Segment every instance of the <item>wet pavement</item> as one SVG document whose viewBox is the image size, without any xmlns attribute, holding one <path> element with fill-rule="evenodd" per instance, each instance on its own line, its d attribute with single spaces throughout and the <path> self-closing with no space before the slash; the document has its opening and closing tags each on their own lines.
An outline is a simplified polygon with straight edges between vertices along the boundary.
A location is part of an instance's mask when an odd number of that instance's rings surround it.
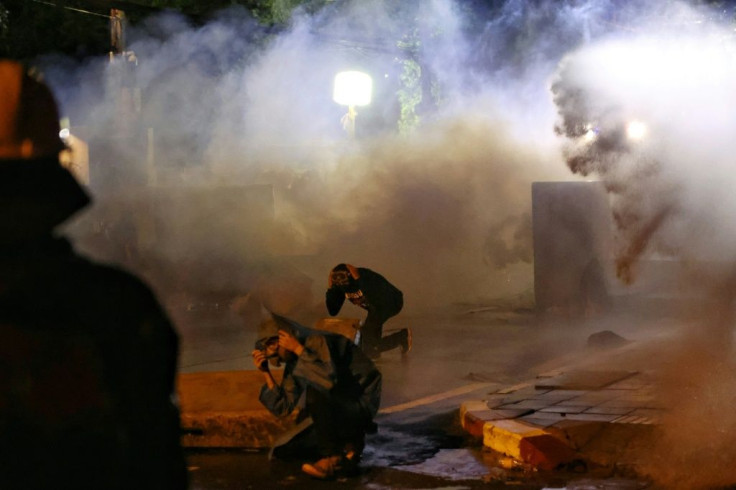
<svg viewBox="0 0 736 490">
<path fill-rule="evenodd" d="M 412 315 L 401 315 L 386 326 L 386 330 L 408 326 L 414 328 L 414 349 L 406 359 L 397 352 L 384 353 L 378 364 L 385 378 L 378 433 L 368 437 L 360 476 L 328 483 L 314 480 L 300 472 L 301 458 L 268 460 L 267 451 L 227 450 L 187 450 L 192 490 L 265 488 L 323 488 L 327 485 L 348 488 L 384 489 L 393 488 L 515 488 L 622 489 L 645 488 L 647 484 L 608 473 L 596 474 L 575 468 L 545 473 L 519 465 L 498 454 L 483 448 L 482 441 L 468 435 L 460 425 L 459 408 L 464 401 L 482 397 L 500 386 L 519 383 L 569 360 L 573 353 L 585 352 L 586 340 L 593 331 L 588 325 L 566 321 L 541 321 L 533 312 L 521 309 L 479 308 L 475 305 L 455 305 L 444 310 Z M 241 369 L 251 369 L 249 350 L 255 332 L 222 324 L 211 326 L 208 332 L 183 337 L 182 371 L 188 372 Z"/>
</svg>

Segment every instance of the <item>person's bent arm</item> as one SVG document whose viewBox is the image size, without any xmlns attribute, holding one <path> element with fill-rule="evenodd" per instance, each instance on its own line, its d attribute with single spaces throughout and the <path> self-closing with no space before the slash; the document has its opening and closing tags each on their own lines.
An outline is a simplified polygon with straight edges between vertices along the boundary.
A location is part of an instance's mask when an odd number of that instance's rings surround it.
<svg viewBox="0 0 736 490">
<path fill-rule="evenodd" d="M 266 356 L 264 352 L 256 349 L 252 353 L 254 364 L 257 369 L 263 373 L 264 378 L 266 385 L 269 390 L 273 390 L 276 385 L 276 383 L 268 367 L 268 361 Z"/>
<path fill-rule="evenodd" d="M 252 353 L 255 365 L 263 374 L 265 383 L 262 387 L 259 396 L 260 401 L 270 412 L 279 417 L 287 416 L 294 410 L 301 394 L 301 390 L 298 384 L 296 383 L 288 369 L 285 370 L 281 385 L 277 384 L 270 371 L 267 363 L 263 363 L 265 356 L 262 352 L 257 350 Z"/>
<path fill-rule="evenodd" d="M 341 309 L 343 305 L 345 300 L 345 296 L 344 292 L 337 287 L 333 286 L 326 290 L 326 305 L 328 312 L 330 316 L 334 316 L 338 314 Z"/>
</svg>

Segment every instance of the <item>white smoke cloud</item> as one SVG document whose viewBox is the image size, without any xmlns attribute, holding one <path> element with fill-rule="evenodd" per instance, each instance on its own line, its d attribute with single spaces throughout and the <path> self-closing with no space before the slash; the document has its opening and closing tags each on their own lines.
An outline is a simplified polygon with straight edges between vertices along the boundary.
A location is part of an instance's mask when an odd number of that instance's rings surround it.
<svg viewBox="0 0 736 490">
<path fill-rule="evenodd" d="M 92 221 L 136 221 L 141 258 L 129 264 L 152 277 L 163 294 L 184 284 L 241 294 L 267 288 L 261 297 L 285 296 L 290 309 L 310 307 L 307 288 L 321 294 L 328 269 L 340 261 L 371 267 L 404 289 L 407 309 L 512 294 L 531 287 L 529 220 L 531 181 L 580 179 L 570 171 L 600 178 L 611 192 L 618 231 L 621 275 L 635 280 L 637 259 L 651 251 L 688 260 L 717 258 L 732 263 L 733 203 L 734 66 L 732 30 L 712 20 L 713 15 L 678 2 L 509 0 L 497 3 L 443 0 L 409 2 L 337 1 L 316 15 L 298 13 L 287 30 L 277 32 L 260 26 L 242 10 L 229 10 L 205 26 L 196 27 L 175 16 L 157 16 L 129 31 L 130 47 L 139 59 L 134 79 L 125 86 L 116 67 L 102 61 L 81 67 L 50 58 L 43 66 L 73 123 L 83 126 L 92 144 L 104 138 L 107 151 L 96 164 L 109 166 L 92 185 L 99 205 L 75 231 L 87 252 L 104 257 L 104 248 L 131 239 L 111 237 L 103 247 L 84 239 Z M 348 141 L 339 121 L 347 110 L 331 101 L 332 79 L 343 68 L 369 71 L 375 82 L 372 105 L 357 110 L 358 140 Z M 399 76 L 408 50 L 396 47 L 401 40 L 417 43 L 415 58 L 423 70 L 422 126 L 408 137 L 397 136 Z M 729 337 L 732 323 L 730 280 L 696 268 L 708 293 L 725 288 L 714 309 L 697 324 L 719 342 Z M 254 210 L 268 196 L 238 201 L 239 185 L 272 185 L 275 215 L 271 226 L 266 212 Z M 145 157 L 149 126 L 154 132 L 156 184 L 149 187 L 151 168 Z M 707 391 L 707 347 L 694 353 L 702 372 L 689 376 Z M 132 119 L 137 132 L 122 126 L 121 93 L 129 97 L 127 107 L 141 106 Z M 646 123 L 647 136 L 635 142 L 626 138 L 626 123 L 635 119 Z M 180 230 L 169 241 L 150 231 L 154 223 Z M 165 197 L 197 187 L 197 198 L 188 195 L 167 205 Z M 701 448 L 703 442 L 696 433 L 687 442 Z M 678 454 L 679 469 L 694 460 Z M 269 287 L 269 278 L 277 278 L 281 287 Z M 155 267 L 173 261 L 176 267 Z M 715 268 L 729 274 L 731 266 Z M 586 144 L 587 133 L 598 135 Z"/>
<path fill-rule="evenodd" d="M 735 122 L 730 112 L 734 100 L 733 85 L 736 80 L 736 71 L 733 64 L 736 45 L 732 29 L 709 21 L 702 12 L 675 3 L 676 8 L 660 17 L 648 17 L 649 24 L 638 26 L 632 32 L 593 43 L 568 56 L 561 65 L 553 90 L 561 116 L 559 131 L 572 139 L 567 151 L 568 164 L 574 172 L 598 175 L 617 196 L 617 222 L 629 240 L 621 254 L 642 254 L 646 248 L 636 244 L 637 240 L 653 240 L 652 246 L 702 260 L 729 260 L 733 257 L 730 244 L 735 235 L 730 216 L 734 203 L 730 197 L 732 140 Z M 643 121 L 647 134 L 637 141 L 626 134 L 627 123 Z M 593 141 L 588 141 L 585 136 L 591 130 L 598 133 Z M 709 228 L 717 229 L 716 233 L 702 233 Z"/>
<path fill-rule="evenodd" d="M 732 356 L 734 316 L 734 240 L 736 236 L 732 217 L 736 209 L 732 189 L 736 181 L 732 171 L 736 120 L 733 116 L 736 42 L 732 24 L 720 22 L 713 13 L 670 1 L 645 12 L 631 27 L 581 47 L 563 60 L 551 87 L 560 116 L 556 130 L 568 140 L 565 154 L 569 167 L 577 173 L 599 177 L 611 193 L 619 245 L 616 258 L 619 276 L 629 283 L 639 280 L 639 262 L 659 258 L 680 264 L 680 275 L 667 278 L 683 301 L 694 305 L 681 320 L 682 334 L 649 361 L 659 377 L 660 397 L 668 411 L 661 432 L 641 466 L 666 488 L 705 488 L 732 483 L 736 475 L 724 459 L 732 456 L 730 439 L 719 430 L 707 428 L 715 413 L 724 414 L 718 423 L 727 428 L 735 423 L 729 412 L 734 375 Z M 631 134 L 629 125 L 633 120 L 642 125 L 638 134 Z"/>
<path fill-rule="evenodd" d="M 415 5 L 378 1 L 337 2 L 317 15 L 297 13 L 287 31 L 275 32 L 259 26 L 243 10 L 231 9 L 203 27 L 192 27 L 179 17 L 163 14 L 129 30 L 129 48 L 137 57 L 137 67 L 121 79 L 122 67 L 96 64 L 78 69 L 73 78 L 82 84 L 63 84 L 69 73 L 54 65 L 46 70 L 67 111 L 93 142 L 105 138 L 107 159 L 118 158 L 115 172 L 92 172 L 99 213 L 116 207 L 102 205 L 124 193 L 128 200 L 154 195 L 154 205 L 147 205 L 153 220 L 166 223 L 197 220 L 237 227 L 230 208 L 217 204 L 222 186 L 269 184 L 274 187 L 275 225 L 257 245 L 225 238 L 205 240 L 202 232 L 183 235 L 162 244 L 157 235 L 137 239 L 144 255 L 171 261 L 236 263 L 221 272 L 228 277 L 215 281 L 211 273 L 199 284 L 233 284 L 232 289 L 249 289 L 248 261 L 237 263 L 248 247 L 314 257 L 304 273 L 314 278 L 318 292 L 329 267 L 343 260 L 374 268 L 396 282 L 408 295 L 407 307 L 512 294 L 531 288 L 529 233 L 527 233 L 531 181 L 568 178 L 553 135 L 554 111 L 545 84 L 566 46 L 585 38 L 588 28 L 572 23 L 569 16 L 589 14 L 569 6 L 558 12 L 546 3 L 536 9 L 512 1 L 480 30 L 472 28 L 475 12 L 452 0 L 436 0 Z M 339 121 L 347 109 L 331 101 L 333 75 L 346 68 L 368 71 L 374 79 L 373 103 L 357 110 L 357 141 L 348 141 Z M 423 98 L 418 108 L 424 124 L 411 137 L 397 137 L 399 77 L 408 51 L 397 47 L 401 40 L 415 43 L 414 57 L 423 70 Z M 207 188 L 214 198 L 164 204 L 163 195 L 183 186 Z M 121 108 L 121 92 L 137 110 L 131 118 L 133 128 L 120 126 L 127 119 Z M 513 27 L 517 42 L 494 43 Z M 153 134 L 155 167 L 145 151 Z M 488 236 L 502 225 L 504 238 L 495 241 Z M 518 15 L 531 19 L 525 28 L 513 22 Z M 564 26 L 564 43 L 551 26 Z M 250 253 L 260 261 L 270 254 Z M 99 86 L 101 72 L 107 85 Z"/>
<path fill-rule="evenodd" d="M 366 2 L 337 2 L 315 16 L 297 12 L 288 30 L 276 32 L 258 25 L 244 10 L 230 9 L 202 27 L 191 26 L 180 17 L 162 14 L 130 29 L 128 46 L 138 58 L 136 69 L 121 77 L 122 67 L 96 63 L 74 70 L 57 63 L 46 63 L 47 72 L 73 122 L 84 126 L 90 140 L 102 140 L 121 163 L 109 180 L 92 182 L 99 201 L 110 200 L 125 179 L 139 182 L 124 193 L 154 193 L 140 182 L 155 180 L 157 196 L 176 186 L 204 186 L 217 196 L 218 186 L 268 184 L 275 187 L 276 226 L 266 234 L 279 238 L 277 249 L 318 255 L 320 267 L 370 256 L 373 268 L 405 276 L 407 287 L 423 289 L 419 296 L 447 300 L 501 294 L 497 286 L 509 277 L 493 270 L 508 265 L 503 257 L 528 258 L 530 243 L 499 241 L 498 257 L 493 257 L 491 233 L 519 217 L 518 228 L 505 236 L 524 236 L 530 181 L 573 178 L 561 163 L 553 128 L 556 109 L 562 113 L 563 132 L 580 130 L 563 126 L 579 116 L 605 130 L 591 149 L 567 154 L 601 164 L 602 145 L 615 143 L 624 118 L 644 118 L 651 132 L 636 155 L 616 153 L 617 163 L 606 166 L 604 179 L 614 189 L 625 181 L 652 182 L 658 194 L 642 186 L 630 186 L 616 219 L 636 221 L 629 242 L 649 242 L 647 231 L 662 216 L 657 239 L 668 232 L 689 229 L 683 221 L 662 218 L 688 207 L 695 217 L 704 210 L 682 202 L 699 202 L 697 186 L 683 186 L 661 162 L 707 160 L 715 173 L 729 173 L 716 147 L 728 134 L 727 90 L 716 80 L 695 99 L 690 91 L 705 63 L 726 55 L 722 34 L 692 22 L 704 16 L 679 4 L 589 2 L 509 1 L 493 8 L 442 0 L 413 5 L 375 0 Z M 462 288 L 449 279 L 440 287 L 423 280 L 420 266 L 407 277 L 406 266 L 391 266 L 391 256 L 412 256 L 424 237 L 402 237 L 400 244 L 381 231 L 423 229 L 423 219 L 411 213 L 390 213 L 396 205 L 431 209 L 434 201 L 454 204 L 455 213 L 437 213 L 439 229 L 451 229 L 459 236 L 433 236 L 433 243 L 464 242 L 472 249 L 428 253 L 427 263 L 449 265 Z M 424 126 L 410 138 L 395 138 L 401 59 L 409 55 L 396 44 L 407 39 L 415 43 L 414 57 L 423 69 L 423 101 L 418 105 Z M 331 101 L 333 74 L 342 69 L 362 69 L 373 75 L 375 87 L 372 105 L 357 110 L 358 141 L 347 142 L 339 120 L 347 110 Z M 202 220 L 237 226 L 231 211 L 205 199 L 193 210 L 155 205 L 159 220 L 177 221 L 182 214 L 195 214 Z M 242 253 L 243 243 L 221 240 L 215 245 L 180 236 L 176 256 L 219 256 L 228 261 Z M 586 88 L 585 107 L 568 107 L 564 91 L 556 90 L 556 107 L 547 90 L 559 62 L 570 51 L 557 76 L 567 84 Z M 656 136 L 666 134 L 671 141 L 685 141 L 696 132 L 701 145 L 679 148 Z M 377 240 L 395 244 L 383 257 L 375 253 Z M 512 290 L 531 287 L 529 268 Z M 120 123 L 128 120 L 122 108 L 133 108 L 133 131 Z M 676 123 L 682 113 L 699 122 L 687 128 Z M 155 167 L 146 161 L 149 138 L 153 137 Z M 722 109 L 719 114 L 701 114 L 705 101 Z M 678 44 L 668 43 L 663 26 L 675 32 Z M 726 81 L 730 75 L 725 68 L 711 75 Z M 651 196 L 678 196 L 676 205 Z M 155 247 L 155 255 L 166 257 L 168 245 Z M 475 145 L 475 155 L 464 157 L 467 144 Z M 664 66 L 682 67 L 668 75 Z M 647 77 L 626 78 L 638 70 Z"/>
</svg>

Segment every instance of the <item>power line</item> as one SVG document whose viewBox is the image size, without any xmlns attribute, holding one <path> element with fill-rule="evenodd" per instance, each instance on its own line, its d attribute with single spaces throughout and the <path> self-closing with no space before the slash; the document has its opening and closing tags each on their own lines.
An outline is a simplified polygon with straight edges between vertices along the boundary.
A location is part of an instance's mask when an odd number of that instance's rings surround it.
<svg viewBox="0 0 736 490">
<path fill-rule="evenodd" d="M 84 6 L 90 9 L 100 9 L 105 10 L 116 9 L 125 11 L 154 14 L 166 10 L 158 7 L 151 7 L 123 0 L 79 0 Z M 60 7 L 69 10 L 81 13 L 108 18 L 112 17 L 107 14 L 103 14 L 86 9 L 73 7 L 62 5 L 60 1 L 44 0 L 30 0 L 36 3 L 56 7 Z"/>
<path fill-rule="evenodd" d="M 101 17 L 108 19 L 111 19 L 111 16 L 106 14 L 102 14 L 77 8 L 61 5 L 54 3 L 46 1 L 40 0 L 32 0 L 33 2 L 44 5 L 56 7 L 60 7 L 64 9 L 80 13 Z"/>
</svg>

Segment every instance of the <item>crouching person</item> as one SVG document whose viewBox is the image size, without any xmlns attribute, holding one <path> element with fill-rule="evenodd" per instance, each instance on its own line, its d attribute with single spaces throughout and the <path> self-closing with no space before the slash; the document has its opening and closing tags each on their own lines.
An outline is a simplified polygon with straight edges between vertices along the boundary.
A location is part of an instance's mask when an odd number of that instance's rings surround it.
<svg viewBox="0 0 736 490">
<path fill-rule="evenodd" d="M 310 329 L 278 315 L 260 325 L 256 348 L 252 353 L 255 366 L 264 374 L 265 383 L 260 392 L 260 402 L 276 416 L 287 416 L 294 410 L 301 396 L 305 395 L 305 409 L 311 417 L 321 457 L 315 463 L 304 463 L 302 470 L 313 477 L 326 479 L 355 473 L 365 444 L 365 434 L 375 430 L 373 419 L 379 409 L 382 378 L 372 361 L 346 337 Z M 280 385 L 276 382 L 269 369 L 269 363 L 278 366 L 284 364 L 283 376 Z"/>
</svg>

